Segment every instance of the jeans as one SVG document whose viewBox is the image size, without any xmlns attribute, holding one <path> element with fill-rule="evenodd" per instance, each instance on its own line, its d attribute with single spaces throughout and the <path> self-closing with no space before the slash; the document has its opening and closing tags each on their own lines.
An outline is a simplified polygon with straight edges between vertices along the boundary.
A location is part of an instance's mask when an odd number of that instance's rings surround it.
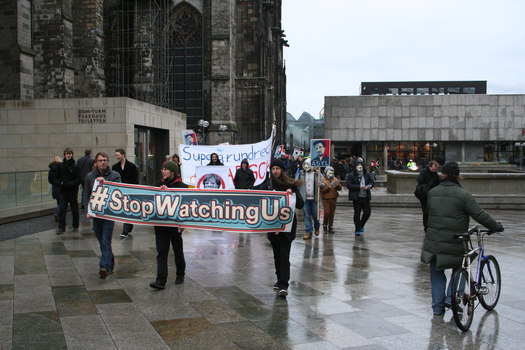
<svg viewBox="0 0 525 350">
<path fill-rule="evenodd" d="M 371 214 L 370 202 L 367 198 L 363 197 L 359 197 L 358 200 L 354 200 L 353 202 L 354 214 L 353 219 L 355 227 L 355 232 L 359 232 L 362 228 L 363 229 Z M 361 216 L 361 212 L 364 214 Z"/>
<path fill-rule="evenodd" d="M 320 227 L 320 223 L 317 216 L 317 201 L 313 199 L 306 199 L 304 205 L 303 210 L 304 214 L 305 230 L 308 234 L 312 234 L 314 228 L 318 231 Z M 313 225 L 311 224 L 313 219 Z"/>
<path fill-rule="evenodd" d="M 111 246 L 113 230 L 115 222 L 113 221 L 102 219 L 97 218 L 93 218 L 93 225 L 96 236 L 100 246 L 101 254 L 99 265 L 100 268 L 103 268 L 109 271 L 114 269 L 114 257 Z"/>
<path fill-rule="evenodd" d="M 178 228 L 174 227 L 154 226 L 157 254 L 157 275 L 156 282 L 165 285 L 167 280 L 168 272 L 168 256 L 170 247 L 170 243 L 173 248 L 175 259 L 176 275 L 182 277 L 185 275 L 185 269 L 186 265 L 183 250 L 183 242 L 181 234 Z"/>
<path fill-rule="evenodd" d="M 66 217 L 68 204 L 70 205 L 73 217 L 73 227 L 78 229 L 79 225 L 79 211 L 77 198 L 76 194 L 68 195 L 60 195 L 59 202 L 59 229 L 65 230 L 66 224 Z"/>
<path fill-rule="evenodd" d="M 436 263 L 435 259 L 430 262 L 430 279 L 431 283 L 432 303 L 432 308 L 434 313 L 439 314 L 444 312 L 445 308 L 445 303 L 451 305 L 451 296 L 452 282 L 455 270 L 453 270 L 453 273 L 447 287 L 447 279 L 445 274 L 445 270 L 436 270 Z"/>
</svg>

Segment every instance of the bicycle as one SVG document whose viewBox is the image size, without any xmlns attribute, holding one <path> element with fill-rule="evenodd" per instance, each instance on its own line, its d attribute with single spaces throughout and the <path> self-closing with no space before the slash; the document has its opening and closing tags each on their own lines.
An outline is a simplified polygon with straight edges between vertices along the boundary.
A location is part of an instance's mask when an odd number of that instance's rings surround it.
<svg viewBox="0 0 525 350">
<path fill-rule="evenodd" d="M 465 233 L 455 235 L 454 238 L 463 240 L 465 251 L 461 268 L 454 272 L 452 283 L 452 300 L 451 307 L 456 325 L 464 332 L 468 331 L 472 323 L 475 308 L 480 304 L 488 311 L 493 310 L 498 302 L 500 296 L 501 286 L 501 274 L 499 265 L 496 259 L 493 255 L 485 255 L 483 236 L 495 233 L 489 230 L 480 230 L 477 226 L 473 226 Z M 477 258 L 476 274 L 474 278 L 471 269 L 471 264 Z M 471 236 L 475 234 L 477 238 L 477 248 L 473 247 Z M 475 305 L 476 300 L 480 303 Z"/>
</svg>

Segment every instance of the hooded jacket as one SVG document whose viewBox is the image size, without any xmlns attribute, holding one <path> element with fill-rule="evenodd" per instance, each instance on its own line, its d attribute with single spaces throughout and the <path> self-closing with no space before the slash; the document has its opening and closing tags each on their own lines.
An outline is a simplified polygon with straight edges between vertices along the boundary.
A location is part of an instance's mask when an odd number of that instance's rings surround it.
<svg viewBox="0 0 525 350">
<path fill-rule="evenodd" d="M 241 167 L 237 169 L 233 181 L 236 189 L 253 189 L 253 184 L 254 186 L 255 179 L 253 171 L 249 167 L 249 163 L 247 159 L 243 159 L 241 163 Z M 242 168 L 242 163 L 247 165 L 246 169 Z"/>
<path fill-rule="evenodd" d="M 59 166 L 56 172 L 53 173 L 54 177 L 53 184 L 58 187 L 60 194 L 65 196 L 70 195 L 78 195 L 78 188 L 81 182 L 81 176 L 79 167 L 75 163 L 75 161 L 72 157 L 69 161 L 64 158 L 62 163 Z"/>
<path fill-rule="evenodd" d="M 446 180 L 428 192 L 427 206 L 429 213 L 428 227 L 426 231 L 421 258 L 422 262 L 429 263 L 435 258 L 437 269 L 457 268 L 461 266 L 464 250 L 462 240 L 453 238 L 455 234 L 467 232 L 469 225 L 469 217 L 471 217 L 484 226 L 493 231 L 498 231 L 499 224 L 485 211 L 481 208 L 474 198 L 471 193 L 464 189 L 455 181 Z"/>
</svg>

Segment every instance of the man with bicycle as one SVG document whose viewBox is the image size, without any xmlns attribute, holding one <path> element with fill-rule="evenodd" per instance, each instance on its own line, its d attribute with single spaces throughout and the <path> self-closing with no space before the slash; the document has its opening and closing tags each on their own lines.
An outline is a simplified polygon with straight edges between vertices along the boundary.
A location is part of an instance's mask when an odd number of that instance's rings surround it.
<svg viewBox="0 0 525 350">
<path fill-rule="evenodd" d="M 500 232 L 504 230 L 503 226 L 497 222 L 485 211 L 478 204 L 471 193 L 461 187 L 458 181 L 461 173 L 457 162 L 447 162 L 442 169 L 442 179 L 440 184 L 429 191 L 427 200 L 428 220 L 428 227 L 426 231 L 421 258 L 422 262 L 430 265 L 430 277 L 432 293 L 432 307 L 434 315 L 443 315 L 447 306 L 451 304 L 451 285 L 447 286 L 447 282 L 444 269 L 453 269 L 453 271 L 461 266 L 464 252 L 463 241 L 454 238 L 454 234 L 466 232 L 469 226 L 469 216 L 493 232 Z"/>
</svg>

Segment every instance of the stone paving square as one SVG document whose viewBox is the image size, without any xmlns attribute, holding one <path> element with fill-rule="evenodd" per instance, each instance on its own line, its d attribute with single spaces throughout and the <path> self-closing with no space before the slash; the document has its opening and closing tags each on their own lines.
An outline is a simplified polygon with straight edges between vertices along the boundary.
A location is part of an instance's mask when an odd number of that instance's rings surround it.
<svg viewBox="0 0 525 350">
<path fill-rule="evenodd" d="M 288 298 L 278 297 L 272 287 L 275 282 L 272 249 L 264 233 L 241 233 L 185 229 L 183 236 L 187 270 L 184 284 L 176 285 L 173 252 L 169 258 L 169 276 L 166 290 L 156 291 L 148 287 L 156 273 L 156 254 L 153 227 L 137 225 L 128 239 L 119 239 L 121 224 L 115 226 L 113 240 L 116 263 L 115 273 L 104 280 L 98 279 L 98 262 L 99 248 L 88 220 L 84 219 L 80 232 L 57 235 L 52 229 L 0 242 L 0 349 L 271 349 L 316 350 L 359 349 L 364 350 L 399 349 L 522 349 L 525 341 L 525 295 L 522 291 L 525 280 L 524 236 L 521 231 L 525 216 L 523 212 L 489 210 L 490 214 L 505 225 L 503 234 L 486 237 L 486 250 L 498 259 L 502 273 L 502 294 L 496 309 L 490 313 L 478 306 L 470 331 L 463 333 L 458 330 L 448 310 L 443 318 L 433 316 L 430 301 L 429 270 L 419 259 L 423 236 L 420 208 L 374 208 L 363 237 L 354 238 L 351 206 L 339 206 L 336 211 L 335 234 L 323 234 L 308 241 L 302 241 L 304 223 L 299 221 L 297 239 L 292 243 L 290 288 Z"/>
</svg>

